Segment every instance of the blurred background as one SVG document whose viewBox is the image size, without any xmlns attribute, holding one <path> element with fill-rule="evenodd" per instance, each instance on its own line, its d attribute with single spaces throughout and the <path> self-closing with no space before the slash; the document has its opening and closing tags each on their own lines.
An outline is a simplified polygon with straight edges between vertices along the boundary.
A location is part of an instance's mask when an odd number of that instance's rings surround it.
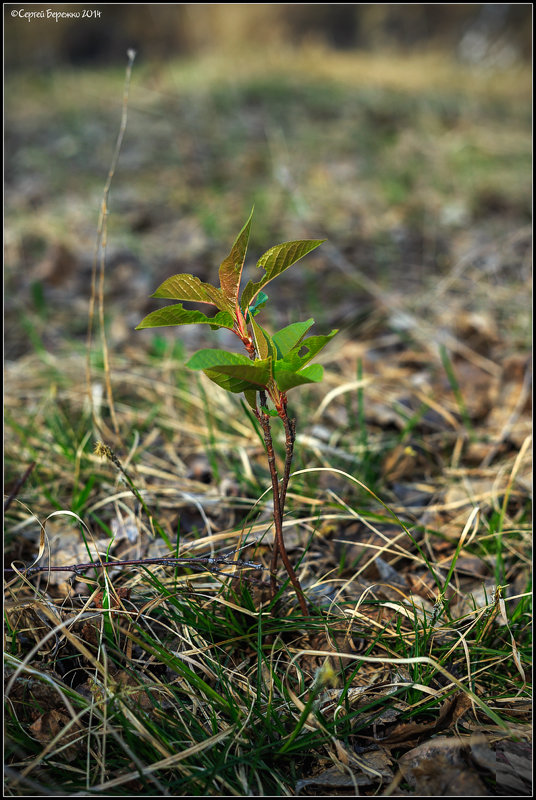
<svg viewBox="0 0 536 800">
<path fill-rule="evenodd" d="M 5 44 L 5 63 L 8 68 L 32 67 L 40 69 L 69 65 L 120 63 L 127 47 L 136 47 L 142 57 L 153 62 L 217 51 L 232 52 L 236 49 L 298 47 L 314 42 L 329 48 L 370 52 L 387 48 L 402 51 L 412 48 L 443 50 L 468 63 L 484 63 L 504 67 L 520 60 L 531 61 L 531 4 L 491 4 L 188 4 L 115 4 L 94 5 L 64 4 L 52 7 L 38 4 L 25 7 L 9 4 Z M 11 15 L 13 10 L 36 11 L 88 12 L 88 17 L 50 22 L 50 17 L 42 19 Z"/>
<path fill-rule="evenodd" d="M 531 187 L 531 4 L 317 4 L 5 5 L 5 218 L 6 358 L 15 359 L 40 347 L 47 351 L 85 338 L 91 270 L 100 202 L 120 124 L 127 48 L 137 50 L 130 93 L 127 128 L 109 202 L 106 285 L 107 321 L 112 343 L 120 349 L 134 338 L 139 347 L 150 346 L 154 332 L 132 333 L 141 316 L 161 304 L 147 298 L 162 279 L 176 272 L 193 272 L 205 280 L 215 279 L 217 267 L 255 204 L 249 264 L 276 242 L 299 237 L 329 238 L 329 243 L 282 278 L 272 313 L 283 322 L 313 314 L 320 325 L 340 325 L 353 336 L 379 323 L 407 331 L 404 314 L 450 329 L 466 326 L 462 311 L 480 313 L 483 328 L 525 342 L 529 311 Z M 203 332 L 188 328 L 161 333 L 183 341 L 188 350 Z M 515 294 L 505 302 L 504 287 Z"/>
</svg>

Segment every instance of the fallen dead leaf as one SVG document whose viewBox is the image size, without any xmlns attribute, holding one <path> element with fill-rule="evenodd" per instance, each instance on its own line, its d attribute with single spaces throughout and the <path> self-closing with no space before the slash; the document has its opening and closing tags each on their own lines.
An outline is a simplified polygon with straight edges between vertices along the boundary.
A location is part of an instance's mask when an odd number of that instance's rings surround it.
<svg viewBox="0 0 536 800">
<path fill-rule="evenodd" d="M 296 794 L 306 794 L 311 795 L 314 787 L 315 796 L 319 796 L 318 790 L 322 790 L 323 794 L 338 793 L 344 789 L 355 789 L 355 787 L 371 785 L 382 785 L 389 782 L 393 779 L 392 760 L 390 755 L 382 750 L 376 749 L 358 756 L 348 751 L 340 742 L 337 750 L 338 764 L 310 778 L 300 780 L 296 784 Z"/>
<path fill-rule="evenodd" d="M 106 608 L 110 607 L 114 609 L 121 608 L 121 600 L 126 599 L 130 599 L 132 588 L 119 588 L 110 593 L 111 601 L 111 606 L 106 606 Z M 97 608 L 102 609 L 104 608 L 103 603 L 104 595 L 104 591 L 99 591 L 94 596 L 93 602 Z"/>
<path fill-rule="evenodd" d="M 471 700 L 464 693 L 458 693 L 442 704 L 438 718 L 429 722 L 421 723 L 413 721 L 399 723 L 392 728 L 386 736 L 380 739 L 382 746 L 393 746 L 402 742 L 417 741 L 426 735 L 431 735 L 438 732 L 450 729 L 457 721 L 471 706 Z"/>
<path fill-rule="evenodd" d="M 29 728 L 33 736 L 43 744 L 47 744 L 59 734 L 63 730 L 70 720 L 69 716 L 64 712 L 54 708 L 44 713 L 39 715 L 35 721 Z M 62 747 L 62 753 L 64 758 L 70 762 L 75 760 L 85 748 L 85 744 L 80 737 L 80 732 L 76 725 L 68 730 L 63 736 L 61 736 L 55 746 L 57 748 Z M 73 742 L 66 747 L 65 746 L 66 742 Z"/>
<path fill-rule="evenodd" d="M 399 766 L 406 780 L 414 790 L 415 796 L 486 796 L 490 794 L 471 763 L 465 756 L 460 741 L 454 737 L 441 737 L 424 743 L 404 754 L 399 761 Z"/>
</svg>

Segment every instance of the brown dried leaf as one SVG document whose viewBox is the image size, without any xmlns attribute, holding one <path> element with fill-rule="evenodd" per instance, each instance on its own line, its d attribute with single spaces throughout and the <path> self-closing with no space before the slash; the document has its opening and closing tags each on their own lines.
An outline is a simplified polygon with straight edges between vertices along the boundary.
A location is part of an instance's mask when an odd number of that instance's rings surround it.
<svg viewBox="0 0 536 800">
<path fill-rule="evenodd" d="M 357 786 L 369 785 L 371 782 L 371 776 L 356 773 L 348 767 L 335 766 L 314 777 L 297 781 L 295 789 L 297 795 L 306 794 L 310 796 L 325 796 L 331 792 L 334 793 L 344 789 L 353 789 Z M 319 794 L 319 790 L 322 790 L 322 794 Z M 352 794 L 356 794 L 355 790 Z M 314 794 L 311 790 L 314 789 Z"/>
<path fill-rule="evenodd" d="M 113 676 L 117 684 L 116 692 L 129 699 L 145 711 L 152 711 L 154 706 L 144 686 L 129 673 L 121 669 Z"/>
<path fill-rule="evenodd" d="M 471 706 L 471 701 L 464 693 L 458 693 L 443 703 L 437 720 L 423 723 L 413 721 L 400 723 L 394 726 L 386 737 L 381 739 L 382 745 L 392 745 L 410 741 L 417 741 L 427 734 L 431 735 L 438 732 L 450 729 L 456 722 Z"/>
<path fill-rule="evenodd" d="M 17 710 L 24 712 L 30 708 L 36 707 L 55 708 L 59 706 L 63 709 L 64 705 L 59 695 L 46 680 L 39 680 L 32 676 L 18 675 L 13 684 L 9 694 L 9 698 L 12 703 L 17 706 Z M 57 674 L 53 671 L 49 669 L 42 669 L 40 674 L 52 681 L 57 682 L 58 678 Z M 8 667 L 5 671 L 6 679 L 10 677 L 13 670 Z"/>
<path fill-rule="evenodd" d="M 304 793 L 311 795 L 312 788 L 324 790 L 323 795 L 334 789 L 338 794 L 341 789 L 350 789 L 355 787 L 387 783 L 393 779 L 392 760 L 390 754 L 380 749 L 375 749 L 358 756 L 351 752 L 340 742 L 336 742 L 337 756 L 339 763 L 335 766 L 328 769 L 313 777 L 298 781 L 296 785 L 296 794 Z"/>
<path fill-rule="evenodd" d="M 466 763 L 459 740 L 453 737 L 441 737 L 420 745 L 402 756 L 399 762 L 399 766 L 405 778 L 414 789 L 417 796 L 487 796 L 489 792 L 472 766 Z"/>
<path fill-rule="evenodd" d="M 59 734 L 63 730 L 70 720 L 69 716 L 65 713 L 56 709 L 53 709 L 37 717 L 35 721 L 29 728 L 33 736 L 39 740 L 42 744 L 47 744 Z M 59 738 L 56 746 L 63 748 L 66 742 L 76 739 L 72 744 L 62 749 L 62 755 L 68 761 L 74 761 L 80 754 L 84 748 L 84 742 L 79 739 L 79 730 L 75 725 L 74 729 L 70 728 L 64 735 Z"/>
<path fill-rule="evenodd" d="M 96 622 L 88 621 L 83 624 L 81 629 L 80 636 L 85 643 L 93 645 L 98 646 L 99 632 Z"/>
<path fill-rule="evenodd" d="M 106 608 L 110 607 L 114 609 L 122 608 L 121 599 L 130 599 L 132 588 L 117 588 L 110 593 L 111 599 L 111 606 L 106 606 Z M 102 609 L 104 608 L 103 603 L 104 595 L 104 591 L 99 591 L 94 596 L 93 602 L 97 608 Z"/>
</svg>

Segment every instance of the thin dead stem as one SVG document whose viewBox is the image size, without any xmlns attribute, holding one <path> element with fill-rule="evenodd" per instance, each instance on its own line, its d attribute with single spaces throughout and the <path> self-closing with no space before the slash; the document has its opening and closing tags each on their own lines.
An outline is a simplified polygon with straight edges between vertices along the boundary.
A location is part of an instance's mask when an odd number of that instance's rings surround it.
<svg viewBox="0 0 536 800">
<path fill-rule="evenodd" d="M 107 398 L 114 431 L 118 436 L 119 430 L 114 404 L 110 373 L 108 347 L 106 339 L 104 319 L 104 285 L 107 232 L 108 201 L 111 185 L 117 165 L 127 123 L 128 100 L 132 71 L 132 67 L 137 52 L 130 48 L 127 52 L 128 60 L 124 87 L 121 122 L 116 144 L 103 194 L 97 230 L 97 236 L 92 269 L 90 302 L 88 313 L 88 330 L 86 350 L 86 381 L 89 400 L 93 413 L 94 423 L 98 429 L 102 426 L 96 416 L 93 401 L 91 381 L 91 352 L 92 334 L 96 292 L 97 262 L 99 266 L 98 311 Z"/>
</svg>

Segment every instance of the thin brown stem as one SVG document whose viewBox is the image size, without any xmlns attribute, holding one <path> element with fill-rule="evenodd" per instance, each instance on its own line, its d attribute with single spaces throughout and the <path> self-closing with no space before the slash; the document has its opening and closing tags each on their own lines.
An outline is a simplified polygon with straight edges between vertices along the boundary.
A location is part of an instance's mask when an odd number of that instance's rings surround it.
<svg viewBox="0 0 536 800">
<path fill-rule="evenodd" d="M 304 594 L 286 551 L 283 535 L 282 524 L 282 512 L 280 500 L 279 482 L 275 462 L 275 455 L 271 433 L 270 416 L 262 411 L 256 414 L 263 430 L 265 443 L 272 482 L 274 516 L 275 536 L 272 564 L 277 562 L 277 554 L 279 553 L 297 595 L 301 610 L 304 616 L 309 616 Z M 272 594 L 275 594 L 276 586 L 276 576 L 272 569 L 271 582 Z"/>
<path fill-rule="evenodd" d="M 274 524 L 275 532 L 272 553 L 270 576 L 271 589 L 272 599 L 277 591 L 277 581 L 276 577 L 279 548 L 279 542 L 277 534 L 277 524 L 275 524 L 275 517 L 279 515 L 282 517 L 282 513 L 280 504 L 276 515 L 275 498 L 274 494 Z M 275 455 L 272 465 L 270 462 L 269 450 L 271 449 L 273 455 L 273 446 L 270 427 L 269 418 L 266 421 L 266 425 L 264 419 L 268 416 L 261 412 L 255 412 L 263 430 L 266 447 L 269 459 L 269 464 L 272 481 L 272 487 L 274 492 L 279 496 L 279 491 L 274 489 L 273 474 L 275 471 Z M 262 390 L 259 392 L 261 409 L 266 408 L 267 404 L 266 392 Z M 276 475 L 276 484 L 277 482 L 277 473 Z"/>
<path fill-rule="evenodd" d="M 286 400 L 282 406 L 282 411 L 279 415 L 283 423 L 285 431 L 285 445 L 286 451 L 284 471 L 279 492 L 279 501 L 281 517 L 283 521 L 286 498 L 286 495 L 293 456 L 295 437 L 295 420 L 289 418 L 286 412 Z M 274 548 L 271 567 L 274 574 L 277 570 L 278 556 L 278 549 Z"/>
<path fill-rule="evenodd" d="M 284 471 L 280 492 L 280 505 L 282 514 L 284 513 L 284 509 L 286 498 L 286 494 L 289 481 L 294 449 L 295 437 L 295 420 L 288 417 L 287 410 L 286 397 L 283 403 L 283 412 L 279 417 L 282 419 L 285 431 L 285 437 L 286 455 Z"/>
</svg>

